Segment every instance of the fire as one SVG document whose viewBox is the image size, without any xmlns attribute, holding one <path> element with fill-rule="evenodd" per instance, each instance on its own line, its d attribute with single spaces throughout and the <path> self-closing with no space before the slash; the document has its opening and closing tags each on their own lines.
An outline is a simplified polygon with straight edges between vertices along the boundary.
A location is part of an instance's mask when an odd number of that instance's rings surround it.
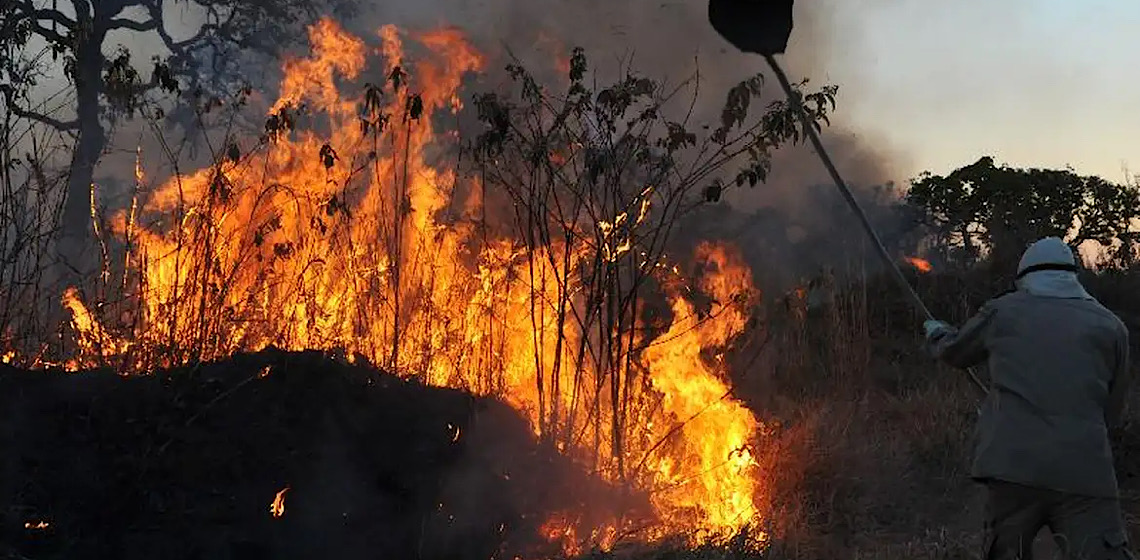
<svg viewBox="0 0 1140 560">
<path fill-rule="evenodd" d="M 25 522 L 24 527 L 27 530 L 45 530 L 50 528 L 50 523 L 41 519 L 40 521 L 30 522 Z"/>
<path fill-rule="evenodd" d="M 539 529 L 539 534 L 549 542 L 554 543 L 561 543 L 562 554 L 567 558 L 581 556 L 585 551 L 582 542 L 593 543 L 597 549 L 610 550 L 615 543 L 617 535 L 614 527 L 610 526 L 594 529 L 588 538 L 584 539 L 578 534 L 577 523 L 573 522 L 570 516 L 565 513 L 552 515 Z"/>
<path fill-rule="evenodd" d="M 285 512 L 285 495 L 290 488 L 287 486 L 277 492 L 273 501 L 270 506 L 269 511 L 274 518 L 279 518 L 283 516 Z"/>
<path fill-rule="evenodd" d="M 92 354 L 97 357 L 120 355 L 127 351 L 131 345 L 126 341 L 116 338 L 103 327 L 83 302 L 77 290 L 73 288 L 67 288 L 62 297 L 63 306 L 72 314 L 72 326 L 75 331 L 76 341 L 81 347 L 92 350 Z M 99 366 L 100 360 L 96 358 L 87 359 L 70 360 L 64 364 L 64 368 L 69 371 L 75 371 L 84 367 Z"/>
<path fill-rule="evenodd" d="M 721 351 L 743 332 L 758 294 L 740 255 L 726 245 L 702 243 L 694 257 L 708 268 L 699 285 L 714 301 L 710 313 L 699 313 L 679 289 L 666 291 L 673 321 L 657 333 L 630 323 L 618 332 L 596 321 L 583 324 L 549 301 L 584 306 L 572 264 L 602 246 L 604 265 L 635 258 L 633 243 L 621 225 L 645 219 L 653 187 L 645 187 L 640 208 L 595 219 L 598 238 L 556 240 L 530 249 L 511 235 L 483 235 L 471 219 L 483 203 L 477 187 L 447 164 L 454 153 L 455 136 L 433 130 L 434 117 L 459 112 L 461 79 L 487 65 L 483 57 L 453 28 L 409 36 L 388 25 L 377 33 L 386 79 L 357 96 L 337 89 L 336 83 L 363 79 L 372 47 L 327 20 L 310 28 L 311 57 L 286 61 L 279 97 L 269 110 L 270 122 L 281 126 L 283 113 L 305 105 L 328 119 L 327 132 L 284 130 L 258 149 L 159 185 L 130 216 L 119 217 L 117 235 L 130 237 L 131 271 L 140 309 L 134 323 L 118 337 L 98 322 L 73 289 L 63 295 L 83 352 L 75 366 L 98 363 L 113 355 L 129 368 L 145 369 L 275 347 L 291 350 L 322 349 L 364 358 L 397 374 L 501 398 L 529 419 L 535 433 L 608 479 L 648 494 L 659 524 L 644 539 L 695 531 L 723 534 L 759 521 L 766 489 L 759 487 L 753 450 L 763 426 L 732 393 Z M 551 519 L 543 530 L 550 538 L 608 547 L 626 530 L 621 519 L 580 527 L 568 517 Z M 633 348 L 600 360 L 598 349 L 627 335 Z M 410 38 L 427 47 L 428 54 L 410 64 L 402 44 Z M 283 516 L 285 487 L 269 508 L 274 517 Z M 146 216 L 165 219 L 148 225 Z"/>
<path fill-rule="evenodd" d="M 578 544 L 579 539 L 576 537 L 574 525 L 562 516 L 553 516 L 540 527 L 539 532 L 547 541 L 556 543 L 559 542 L 565 543 L 563 547 L 563 553 L 568 557 L 578 556 L 581 552 L 581 548 Z"/>
<path fill-rule="evenodd" d="M 271 109 L 271 113 L 290 105 L 296 105 L 304 99 L 308 99 L 324 107 L 351 111 L 355 107 L 348 101 L 342 100 L 334 81 L 337 75 L 357 75 L 361 70 L 365 60 L 365 45 L 362 41 L 346 32 L 329 19 L 319 21 L 310 29 L 309 36 L 314 55 L 306 59 L 291 59 L 284 64 L 285 76 L 282 82 L 278 100 Z"/>
<path fill-rule="evenodd" d="M 907 257 L 905 260 L 913 266 L 917 270 L 922 273 L 928 273 L 932 271 L 933 267 L 930 262 L 924 259 L 916 257 Z"/>
<path fill-rule="evenodd" d="M 646 359 L 653 386 L 664 395 L 663 406 L 669 415 L 682 421 L 681 431 L 693 434 L 689 437 L 677 436 L 680 445 L 671 453 L 650 459 L 657 465 L 659 491 L 655 496 L 659 510 L 674 518 L 672 524 L 703 526 L 722 530 L 736 527 L 759 516 L 755 501 L 758 490 L 753 470 L 757 466 L 750 445 L 760 426 L 758 422 L 740 402 L 732 398 L 731 389 L 716 366 L 709 366 L 700 354 L 703 348 L 722 347 L 745 328 L 748 309 L 735 299 L 755 297 L 750 271 L 741 264 L 741 257 L 731 254 L 723 247 L 706 243 L 698 246 L 697 255 L 718 269 L 703 278 L 702 288 L 718 302 L 712 312 L 716 321 L 699 321 L 692 305 L 680 297 L 673 298 L 674 321 L 669 331 L 647 348 Z M 672 427 L 664 424 L 652 429 L 654 437 L 667 438 Z M 700 512 L 701 519 L 692 519 L 693 512 Z M 708 473 L 694 478 L 693 473 Z"/>
</svg>

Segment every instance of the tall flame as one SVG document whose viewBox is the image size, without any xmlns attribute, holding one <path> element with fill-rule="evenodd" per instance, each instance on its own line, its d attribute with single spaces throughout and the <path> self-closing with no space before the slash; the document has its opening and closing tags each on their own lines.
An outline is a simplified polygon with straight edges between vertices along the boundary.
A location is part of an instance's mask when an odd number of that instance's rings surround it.
<svg viewBox="0 0 1140 560">
<path fill-rule="evenodd" d="M 269 508 L 272 517 L 277 518 L 282 517 L 285 513 L 285 496 L 290 488 L 286 486 L 275 494 L 275 496 Z"/>
<path fill-rule="evenodd" d="M 699 321 L 692 305 L 681 297 L 673 297 L 674 320 L 668 332 L 646 350 L 646 360 L 654 388 L 664 395 L 664 409 L 670 415 L 686 423 L 682 429 L 692 432 L 673 453 L 656 459 L 656 469 L 669 488 L 657 495 L 659 511 L 671 516 L 684 516 L 685 512 L 702 511 L 704 525 L 722 529 L 736 527 L 754 519 L 758 512 L 754 501 L 758 490 L 752 470 L 756 465 L 750 446 L 760 424 L 739 401 L 731 398 L 731 388 L 701 356 L 702 349 L 722 347 L 745 327 L 747 320 L 746 308 L 733 300 L 753 292 L 751 274 L 738 256 L 730 255 L 725 248 L 705 243 L 697 248 L 698 257 L 713 264 L 717 270 L 703 278 L 703 290 L 721 303 L 714 307 L 715 321 Z M 674 519 L 676 524 L 692 523 L 694 519 Z M 705 476 L 693 476 L 701 473 L 716 473 Z"/>
<path fill-rule="evenodd" d="M 703 355 L 726 345 L 746 328 L 749 301 L 756 297 L 750 272 L 738 254 L 723 245 L 702 244 L 695 257 L 709 266 L 700 287 L 715 300 L 706 318 L 676 290 L 667 294 L 674 318 L 655 338 L 648 329 L 630 329 L 643 351 L 606 363 L 592 359 L 591 349 L 613 334 L 585 329 L 548 303 L 578 296 L 567 263 L 601 240 L 615 260 L 632 250 L 628 239 L 556 241 L 529 251 L 517 239 L 482 235 L 474 222 L 461 218 L 482 204 L 477 191 L 446 166 L 455 135 L 435 133 L 431 122 L 462 107 L 458 94 L 464 74 L 482 70 L 486 60 L 452 28 L 412 36 L 430 52 L 405 70 L 404 35 L 390 25 L 379 30 L 379 51 L 387 65 L 383 86 L 371 86 L 360 96 L 345 95 L 334 84 L 362 77 L 371 48 L 327 19 L 310 28 L 311 57 L 286 61 L 278 100 L 271 106 L 268 142 L 250 153 L 171 180 L 154 191 L 137 212 L 117 220 L 120 235 L 130 237 L 141 310 L 126 342 L 113 340 L 72 291 L 65 295 L 85 352 L 77 366 L 94 364 L 112 353 L 138 369 L 196 358 L 210 359 L 275 346 L 286 349 L 334 349 L 363 356 L 395 373 L 504 399 L 530 420 L 538 436 L 555 437 L 564 451 L 614 481 L 627 482 L 648 493 L 660 525 L 655 535 L 703 530 L 723 533 L 757 521 L 763 489 L 758 486 L 752 447 L 761 424 L 732 394 L 721 358 Z M 611 543 L 618 527 L 575 527 L 569 518 L 543 528 L 551 537 Z M 327 134 L 288 128 L 288 112 L 303 106 L 314 108 L 329 121 Z M 642 221 L 649 209 L 646 201 L 635 218 L 622 214 L 599 223 L 599 230 L 611 238 L 624 220 Z M 611 394 L 624 398 L 620 418 L 609 406 Z M 641 371 L 648 383 L 617 382 Z M 146 215 L 167 217 L 165 224 L 144 225 Z M 283 489 L 272 506 L 284 511 Z M 612 439 L 613 449 L 598 449 Z"/>
</svg>

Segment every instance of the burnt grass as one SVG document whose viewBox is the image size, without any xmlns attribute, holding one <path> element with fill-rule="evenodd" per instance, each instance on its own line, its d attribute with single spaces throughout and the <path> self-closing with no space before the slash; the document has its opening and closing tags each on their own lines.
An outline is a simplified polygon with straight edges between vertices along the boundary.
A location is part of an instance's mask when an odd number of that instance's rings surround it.
<svg viewBox="0 0 1140 560">
<path fill-rule="evenodd" d="M 73 374 L 0 368 L 0 558 L 95 559 L 489 558 L 544 551 L 537 527 L 553 511 L 589 508 L 588 498 L 606 490 L 557 454 L 539 447 L 523 419 L 501 402 L 455 390 L 431 387 L 325 357 L 321 354 L 268 351 L 136 377 L 122 377 L 109 370 Z M 284 515 L 273 517 L 269 506 L 284 487 Z M 49 525 L 41 530 L 25 526 L 42 521 Z"/>
</svg>

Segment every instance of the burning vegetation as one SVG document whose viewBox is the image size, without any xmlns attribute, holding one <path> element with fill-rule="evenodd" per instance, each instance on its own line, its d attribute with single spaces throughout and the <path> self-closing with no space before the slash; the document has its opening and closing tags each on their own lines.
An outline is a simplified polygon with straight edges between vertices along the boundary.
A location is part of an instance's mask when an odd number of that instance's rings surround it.
<svg viewBox="0 0 1140 560">
<path fill-rule="evenodd" d="M 588 66 L 583 49 L 565 50 L 558 36 L 589 42 L 605 26 L 652 29 L 650 71 L 677 68 L 684 37 L 697 35 L 696 5 L 621 7 L 616 21 L 599 8 L 524 2 L 444 9 L 471 28 L 412 32 L 392 26 L 354 36 L 333 21 L 349 12 L 294 10 L 307 2 L 192 1 L 220 24 L 172 33 L 163 1 L 26 3 L 2 9 L 15 32 L 0 36 L 6 56 L 0 141 L 0 393 L 0 558 L 461 558 L 656 557 L 875 558 L 961 557 L 977 528 L 960 524 L 967 481 L 961 470 L 977 398 L 918 351 L 914 317 L 894 285 L 862 266 L 864 240 L 843 232 L 825 204 L 804 203 L 801 186 L 815 182 L 786 146 L 833 109 L 833 87 L 802 94 L 805 122 L 782 101 L 767 103 L 759 74 L 729 89 L 722 109 L 697 100 L 697 75 L 669 84 L 620 67 L 608 74 Z M 1095 275 L 1136 329 L 1136 190 L 1069 173 L 1009 169 L 985 158 L 945 177 L 927 174 L 910 184 L 902 207 L 917 227 L 884 259 L 897 260 L 941 317 L 963 320 L 1028 238 L 1080 229 L 1073 242 L 1116 243 L 1117 269 Z M 743 25 L 763 14 L 731 14 L 712 2 L 713 29 L 745 52 L 782 52 L 790 30 Z M 224 95 L 250 59 L 301 43 L 309 49 L 284 61 L 275 88 L 248 86 Z M 731 188 L 761 184 L 779 200 L 795 190 L 797 212 L 781 202 L 748 216 L 718 202 Z M 880 182 L 889 167 L 859 141 L 832 135 L 845 172 L 869 164 L 858 183 Z M 536 37 L 526 61 L 476 48 L 468 37 L 518 37 L 523 26 Z M 129 30 L 165 44 L 147 84 L 139 72 L 142 49 L 110 46 Z M 1135 428 L 1120 450 L 1122 492 L 1136 494 L 1138 439 Z M 704 91 L 744 64 L 722 53 L 701 59 Z M 66 94 L 40 99 L 40 73 L 67 79 Z M 110 149 L 138 125 L 138 151 Z M 793 269 L 833 260 L 809 280 Z M 717 237 L 748 238 L 746 253 Z M 829 266 L 845 259 L 860 265 L 846 274 Z M 779 82 L 791 100 L 805 85 Z M 257 35 L 283 41 L 253 45 Z M 769 33 L 780 43 L 753 43 Z"/>
<path fill-rule="evenodd" d="M 647 497 L 653 519 L 574 510 L 549 518 L 540 531 L 572 552 L 628 539 L 651 541 L 681 535 L 693 542 L 728 535 L 765 522 L 756 450 L 764 444 L 765 425 L 733 395 L 724 353 L 748 332 L 760 295 L 739 253 L 730 244 L 702 242 L 688 260 L 699 273 L 687 274 L 666 253 L 679 216 L 699 201 L 716 200 L 727 185 L 710 180 L 725 163 L 744 161 L 735 185 L 754 184 L 765 177 L 771 149 L 800 137 L 789 107 L 774 102 L 755 123 L 746 120 L 750 101 L 760 95 L 759 77 L 731 90 L 720 125 L 705 140 L 661 115 L 678 93 L 632 73 L 599 92 L 588 89 L 584 53 L 559 61 L 567 90 L 557 96 L 516 63 L 505 68 L 518 96 L 479 95 L 467 111 L 462 96 L 465 76 L 487 72 L 488 60 L 452 28 L 408 35 L 389 25 L 381 29 L 375 46 L 324 19 L 309 29 L 312 54 L 283 63 L 284 76 L 257 143 L 227 135 L 213 164 L 148 189 L 140 163 L 132 203 L 97 230 L 104 248 L 111 237 L 123 248 L 122 260 L 106 256 L 97 286 L 66 291 L 62 302 L 71 315 L 74 347 L 60 360 L 69 371 L 110 366 L 128 376 L 272 348 L 327 351 L 432 385 L 500 398 L 526 417 L 536 438 L 614 485 Z M 466 142 L 440 122 L 460 121 L 474 113 L 481 133 Z M 805 96 L 813 118 L 825 118 L 833 89 Z M 270 514 L 284 515 L 287 488 L 277 491 Z M 403 42 L 411 39 L 423 54 L 408 56 Z M 466 437 L 456 424 L 447 435 L 457 442 Z M 266 365 L 258 379 L 277 376 Z M 698 308 L 694 290 L 709 300 Z"/>
<path fill-rule="evenodd" d="M 933 269 L 933 265 L 928 260 L 917 257 L 907 257 L 905 260 L 917 271 L 921 273 L 930 273 Z"/>
</svg>

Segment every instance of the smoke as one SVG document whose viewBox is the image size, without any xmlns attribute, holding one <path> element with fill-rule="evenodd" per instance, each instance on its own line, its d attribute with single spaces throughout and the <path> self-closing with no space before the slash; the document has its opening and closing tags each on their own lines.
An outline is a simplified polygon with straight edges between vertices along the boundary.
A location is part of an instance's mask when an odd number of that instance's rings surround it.
<svg viewBox="0 0 1140 560">
<path fill-rule="evenodd" d="M 767 70 L 761 57 L 739 53 L 714 32 L 706 19 L 706 0 L 660 0 L 652 2 L 615 2 L 604 0 L 403 0 L 394 2 L 361 2 L 352 17 L 341 17 L 339 23 L 358 37 L 375 37 L 379 27 L 390 23 L 413 32 L 454 25 L 489 58 L 488 76 L 474 88 L 493 88 L 503 66 L 514 56 L 535 73 L 552 72 L 552 59 L 574 47 L 584 47 L 592 69 L 604 84 L 625 66 L 645 76 L 675 84 L 699 71 L 701 92 L 692 118 L 695 123 L 717 123 L 727 90 L 742 80 Z M 678 250 L 683 251 L 701 239 L 726 238 L 740 245 L 765 289 L 784 289 L 823 268 L 865 259 L 867 245 L 814 151 L 805 144 L 782 148 L 773 155 L 772 171 L 762 185 L 727 191 L 722 202 L 697 212 L 680 231 Z M 829 84 L 829 66 L 851 36 L 835 32 L 861 22 L 835 20 L 853 14 L 838 0 L 796 2 L 794 30 L 782 63 L 792 80 L 809 79 L 808 89 Z M 844 106 L 855 101 L 844 88 L 851 83 L 838 83 L 837 110 L 821 139 L 845 179 L 869 203 L 871 188 L 897 179 L 906 162 L 881 140 L 849 128 L 844 119 Z M 134 151 L 123 149 L 105 159 L 100 173 L 106 178 L 130 178 Z M 272 101 L 278 75 L 274 64 L 253 68 L 245 78 L 259 82 L 264 97 Z M 134 147 L 143 135 L 125 131 L 119 135 L 119 148 Z M 767 100 L 783 97 L 773 77 L 766 78 Z M 730 179 L 735 170 L 726 168 L 724 179 Z M 144 139 L 144 150 L 155 151 Z M 192 17 L 185 25 L 195 27 Z"/>
<path fill-rule="evenodd" d="M 612 70 L 624 62 L 643 75 L 676 83 L 699 71 L 701 92 L 694 116 L 696 122 L 716 122 L 727 90 L 743 79 L 767 69 L 761 57 L 739 53 L 716 34 L 706 20 L 707 3 L 702 0 L 618 3 L 601 1 L 513 0 L 458 2 L 437 0 L 390 4 L 374 14 L 382 21 L 395 21 L 409 27 L 428 27 L 446 23 L 459 24 L 480 47 L 492 52 L 509 48 L 515 55 L 531 57 L 536 67 L 548 62 L 549 53 L 533 52 L 532 45 L 547 46 L 545 38 L 553 37 L 565 47 L 582 46 L 595 69 Z M 782 148 L 774 154 L 771 173 L 762 185 L 729 191 L 721 204 L 697 212 L 680 231 L 678 249 L 689 248 L 701 239 L 726 238 L 740 245 L 765 289 L 783 290 L 824 269 L 878 264 L 870 260 L 869 246 L 813 150 L 807 144 Z M 844 177 L 866 203 L 873 202 L 870 188 L 893 181 L 904 163 L 882 143 L 844 125 L 845 83 L 839 85 L 836 116 L 823 134 L 823 143 Z M 842 25 L 831 2 L 797 2 L 794 30 L 782 63 L 793 80 L 809 78 L 809 88 L 828 84 L 829 62 L 844 45 L 844 39 L 831 31 Z M 769 100 L 783 96 L 773 78 L 768 79 Z M 892 225 L 889 217 L 882 218 L 881 225 Z"/>
<path fill-rule="evenodd" d="M 458 26 L 491 59 L 491 72 L 513 55 L 533 69 L 549 68 L 554 51 L 584 47 L 593 71 L 612 76 L 623 65 L 651 78 L 676 83 L 700 71 L 700 94 L 693 116 L 696 123 L 716 123 L 728 89 L 748 77 L 767 70 L 762 58 L 737 52 L 712 29 L 706 18 L 707 3 L 703 0 L 662 0 L 651 2 L 615 2 L 603 0 L 411 0 L 363 6 L 359 17 L 344 24 L 353 32 L 367 36 L 387 22 L 409 29 L 426 29 L 444 25 Z M 854 248 L 850 242 L 856 226 L 813 150 L 807 144 L 782 148 L 774 154 L 771 173 L 763 185 L 729 191 L 720 205 L 728 208 L 704 209 L 691 218 L 678 244 L 684 248 L 703 238 L 727 237 L 741 245 L 754 269 L 780 269 L 780 274 L 761 274 L 757 277 L 780 288 L 823 267 L 834 267 L 840 260 L 864 257 L 861 237 Z M 801 2 L 796 2 L 795 27 L 782 63 L 792 80 L 809 79 L 808 89 L 828 84 L 828 63 L 843 46 L 843 38 L 831 32 L 839 26 L 833 1 Z M 823 143 L 847 182 L 870 203 L 869 188 L 895 180 L 902 165 L 897 154 L 887 151 L 882 142 L 846 128 L 843 117 L 844 83 L 839 85 L 836 117 L 823 133 Z M 766 79 L 769 100 L 783 96 L 773 76 Z"/>
</svg>

